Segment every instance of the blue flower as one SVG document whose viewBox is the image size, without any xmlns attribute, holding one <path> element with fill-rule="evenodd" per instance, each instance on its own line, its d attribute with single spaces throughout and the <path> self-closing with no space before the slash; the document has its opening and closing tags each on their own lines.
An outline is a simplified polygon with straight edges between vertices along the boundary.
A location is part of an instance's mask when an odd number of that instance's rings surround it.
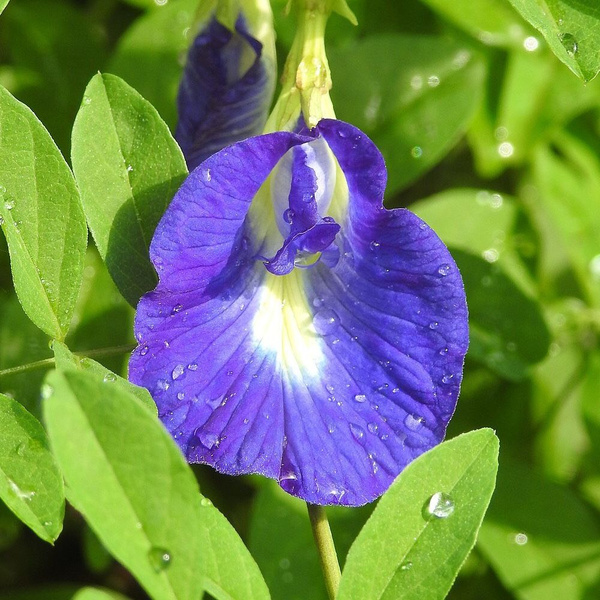
<svg viewBox="0 0 600 600">
<path fill-rule="evenodd" d="M 175 137 L 181 147 L 190 171 L 210 155 L 234 142 L 261 133 L 266 121 L 274 90 L 275 68 L 273 57 L 263 51 L 263 44 L 249 32 L 244 16 L 239 14 L 234 31 L 230 30 L 213 17 L 196 37 L 189 51 L 178 95 L 178 111 L 179 117 Z"/>
<path fill-rule="evenodd" d="M 386 210 L 382 204 L 386 178 L 385 162 L 374 144 L 357 128 L 335 119 L 323 119 L 311 131 L 269 133 L 238 142 L 206 159 L 184 182 L 157 228 L 149 253 L 161 279 L 156 289 L 141 299 L 134 326 L 139 344 L 130 361 L 130 380 L 149 389 L 158 406 L 160 417 L 190 462 L 207 464 L 226 474 L 258 473 L 278 481 L 285 491 L 316 504 L 362 505 L 381 495 L 407 463 L 441 441 L 455 408 L 468 341 L 467 310 L 461 276 L 446 247 L 423 221 L 406 209 Z"/>
</svg>

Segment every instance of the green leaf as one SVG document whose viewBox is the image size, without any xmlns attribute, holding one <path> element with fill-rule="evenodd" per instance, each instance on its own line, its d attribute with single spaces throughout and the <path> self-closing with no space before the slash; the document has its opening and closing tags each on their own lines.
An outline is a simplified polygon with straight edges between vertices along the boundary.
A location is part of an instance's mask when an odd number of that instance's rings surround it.
<svg viewBox="0 0 600 600">
<path fill-rule="evenodd" d="M 74 171 L 81 191 L 85 213 L 98 248 L 119 290 L 130 303 L 135 305 L 141 296 L 156 285 L 157 278 L 148 256 L 148 248 L 157 224 L 179 186 L 188 172 L 181 151 L 155 109 L 131 87 L 114 75 L 98 74 L 91 81 L 86 90 L 83 102 L 74 124 L 72 158 Z"/>
<path fill-rule="evenodd" d="M 177 120 L 176 97 L 183 68 L 181 58 L 185 53 L 191 41 L 196 12 L 201 4 L 198 0 L 179 0 L 167 4 L 159 10 L 154 10 L 139 18 L 121 38 L 112 60 L 107 70 L 121 77 L 131 85 L 155 107 L 173 131 Z"/>
<path fill-rule="evenodd" d="M 69 154 L 70 141 L 72 125 L 86 85 L 92 75 L 103 67 L 107 57 L 105 33 L 92 20 L 85 11 L 64 0 L 21 0 L 10 4 L 3 19 L 6 50 L 12 64 L 22 73 L 20 84 L 13 93 L 32 109 L 49 130 L 56 143 L 65 155 Z"/>
<path fill-rule="evenodd" d="M 47 437 L 41 424 L 17 402 L 7 396 L 0 394 L 0 497 L 22 522 L 28 526 L 43 540 L 53 543 L 61 532 L 64 513 L 64 497 L 63 482 L 54 459 L 48 448 Z"/>
<path fill-rule="evenodd" d="M 582 289 L 590 303 L 600 306 L 600 254 L 598 248 L 598 239 L 600 239 L 600 222 L 597 217 L 600 210 L 600 164 L 595 147 L 591 147 L 573 134 L 563 131 L 554 135 L 553 146 L 543 146 L 538 148 L 533 157 L 535 182 L 540 192 L 539 200 L 543 205 L 570 258 Z"/>
<path fill-rule="evenodd" d="M 528 28 L 519 17 L 508 5 L 504 0 L 455 0 L 451 2 L 444 0 L 424 0 L 425 3 L 442 16 L 485 44 L 497 46 L 521 46 L 528 33 Z"/>
<path fill-rule="evenodd" d="M 370 599 L 385 600 L 436 600 L 445 598 L 460 568 L 473 546 L 495 485 L 498 454 L 498 441 L 491 429 L 482 429 L 459 436 L 436 447 L 418 458 L 403 471 L 380 501 L 350 550 L 343 573 L 337 600 Z M 438 516 L 431 513 L 432 508 Z"/>
<path fill-rule="evenodd" d="M 485 363 L 496 372 L 511 380 L 519 380 L 526 376 L 528 367 L 542 360 L 547 354 L 550 342 L 550 335 L 541 312 L 541 308 L 537 302 L 524 294 L 502 270 L 499 266 L 460 250 L 452 249 L 452 254 L 462 274 L 469 308 L 470 343 L 469 356 Z"/>
<path fill-rule="evenodd" d="M 72 600 L 127 600 L 125 596 L 111 590 L 87 587 L 78 591 L 72 598 Z"/>
<path fill-rule="evenodd" d="M 134 396 L 110 382 L 99 382 L 97 378 L 84 372 L 51 372 L 48 381 L 54 392 L 44 403 L 47 426 L 54 451 L 77 505 L 106 548 L 132 573 L 154 599 L 197 600 L 204 588 L 218 599 L 259 600 L 270 596 L 255 564 L 234 530 L 208 500 L 200 496 L 195 478 L 177 446 L 161 424 Z"/>
<path fill-rule="evenodd" d="M 46 585 L 46 586 L 20 590 L 11 590 L 10 592 L 0 594 L 0 600 L 71 600 L 78 590 L 78 586 L 71 584 Z"/>
<path fill-rule="evenodd" d="M 6 7 L 9 1 L 10 0 L 0 0 L 0 15 Z"/>
<path fill-rule="evenodd" d="M 578 600 L 597 597 L 597 583 L 600 576 L 600 529 L 596 515 L 568 488 L 557 486 L 525 466 L 508 461 L 503 463 L 499 473 L 497 490 L 479 535 L 478 548 L 482 551 L 506 587 L 520 600 L 545 600 L 557 598 L 564 600 Z"/>
<path fill-rule="evenodd" d="M 64 339 L 68 329 L 80 286 L 87 239 L 87 231 L 76 185 L 70 170 L 48 133 L 32 112 L 0 86 L 0 216 L 10 252 L 12 271 L 16 292 L 26 313 L 37 326 L 53 338 Z"/>
<path fill-rule="evenodd" d="M 155 404 L 149 393 L 146 389 L 133 384 L 127 380 L 114 373 L 99 363 L 88 357 L 84 357 L 73 354 L 66 345 L 55 340 L 52 345 L 55 357 L 57 368 L 61 371 L 84 371 L 94 377 L 98 382 L 111 383 L 124 391 L 134 395 L 149 411 L 155 415 L 157 414 L 157 409 Z"/>
<path fill-rule="evenodd" d="M 574 2 L 567 0 L 510 0 L 512 4 L 526 20 L 543 34 L 548 44 L 557 57 L 586 82 L 594 78 L 600 70 L 600 38 L 597 33 L 600 29 L 600 6 L 596 0 L 578 0 Z"/>
<path fill-rule="evenodd" d="M 369 135 L 377 145 L 386 159 L 388 171 L 388 195 L 408 185 L 440 161 L 464 134 L 478 106 L 483 84 L 484 68 L 482 61 L 468 46 L 444 39 L 426 36 L 402 35 L 382 35 L 370 37 L 347 48 L 332 53 L 330 59 L 333 81 L 332 96 L 339 118 L 352 123 Z"/>
</svg>

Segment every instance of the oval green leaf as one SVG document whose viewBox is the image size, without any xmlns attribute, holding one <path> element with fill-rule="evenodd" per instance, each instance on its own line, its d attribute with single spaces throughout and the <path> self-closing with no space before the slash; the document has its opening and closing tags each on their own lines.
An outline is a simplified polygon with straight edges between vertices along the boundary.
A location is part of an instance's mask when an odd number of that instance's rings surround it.
<svg viewBox="0 0 600 600">
<path fill-rule="evenodd" d="M 77 355 L 71 352 L 66 345 L 57 341 L 53 341 L 52 346 L 55 355 L 56 367 L 61 371 L 84 371 L 95 377 L 97 381 L 105 383 L 112 383 L 127 392 L 133 395 L 151 412 L 155 415 L 157 414 L 157 408 L 150 394 L 146 389 L 133 384 L 127 380 L 111 371 L 96 361 L 88 357 Z"/>
<path fill-rule="evenodd" d="M 388 170 L 388 195 L 408 185 L 440 161 L 465 132 L 477 108 L 483 87 L 484 71 L 483 62 L 466 45 L 440 38 L 410 35 L 380 35 L 370 37 L 348 48 L 331 53 L 330 61 L 333 81 L 332 96 L 339 118 L 352 123 L 369 135 L 378 146 L 385 158 Z"/>
<path fill-rule="evenodd" d="M 491 429 L 482 429 L 459 436 L 436 447 L 418 458 L 403 471 L 380 501 L 350 550 L 343 573 L 337 600 L 440 600 L 445 598 L 461 566 L 472 548 L 495 486 L 498 456 L 498 440 Z"/>
<path fill-rule="evenodd" d="M 0 86 L 0 217 L 9 248 L 15 290 L 26 313 L 37 326 L 52 337 L 63 340 L 67 332 L 81 283 L 84 257 L 87 244 L 87 230 L 78 192 L 71 171 L 45 128 L 30 110 Z"/>
<path fill-rule="evenodd" d="M 47 436 L 41 424 L 17 402 L 7 396 L 0 394 L 0 497 L 19 519 L 29 527 L 43 540 L 52 543 L 56 540 L 62 529 L 65 501 L 62 476 L 48 447 Z"/>
<path fill-rule="evenodd" d="M 157 277 L 148 257 L 148 248 L 158 221 L 188 172 L 180 149 L 155 109 L 131 87 L 114 75 L 98 74 L 89 83 L 73 129 L 72 157 L 74 172 L 81 191 L 85 214 L 100 253 L 119 290 L 130 303 L 135 305 L 141 296 L 156 285 Z"/>
<path fill-rule="evenodd" d="M 526 20 L 543 34 L 550 47 L 557 57 L 577 75 L 586 82 L 594 78 L 600 70 L 600 38 L 597 33 L 600 28 L 600 6 L 596 0 L 579 0 L 572 2 L 561 0 L 510 0 L 511 4 L 517 9 Z"/>
<path fill-rule="evenodd" d="M 44 412 L 53 449 L 77 506 L 104 545 L 136 578 L 152 597 L 158 600 L 197 600 L 205 588 L 217 599 L 240 600 L 268 599 L 269 595 L 259 571 L 239 537 L 223 516 L 199 493 L 196 479 L 177 446 L 159 421 L 135 397 L 111 381 L 101 382 L 94 376 L 83 372 L 52 372 L 47 381 L 53 392 L 44 404 Z"/>
</svg>

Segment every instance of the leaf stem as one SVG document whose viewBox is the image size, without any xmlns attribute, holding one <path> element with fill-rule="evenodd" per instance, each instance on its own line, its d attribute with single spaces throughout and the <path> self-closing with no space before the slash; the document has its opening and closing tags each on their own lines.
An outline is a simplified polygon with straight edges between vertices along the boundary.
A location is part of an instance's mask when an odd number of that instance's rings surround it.
<svg viewBox="0 0 600 600">
<path fill-rule="evenodd" d="M 317 505 L 307 503 L 308 512 L 314 537 L 318 552 L 327 591 L 330 600 L 334 600 L 337 594 L 341 577 L 341 572 L 329 524 L 324 507 Z"/>
<path fill-rule="evenodd" d="M 0 369 L 0 377 L 11 375 L 53 366 L 55 362 L 54 356 L 52 357 L 17 366 L 4 369 Z M 128 344 L 119 346 L 97 349 L 79 352 L 74 352 L 77 356 L 90 358 L 116 355 L 120 354 L 124 354 L 131 351 L 135 348 L 135 344 Z"/>
</svg>

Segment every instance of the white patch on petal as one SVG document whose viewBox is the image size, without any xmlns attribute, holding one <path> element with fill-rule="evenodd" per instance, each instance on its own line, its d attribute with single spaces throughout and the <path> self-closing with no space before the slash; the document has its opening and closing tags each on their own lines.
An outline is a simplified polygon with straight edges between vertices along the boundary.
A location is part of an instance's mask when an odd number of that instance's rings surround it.
<svg viewBox="0 0 600 600">
<path fill-rule="evenodd" d="M 320 365 L 324 359 L 322 347 L 323 339 L 316 331 L 313 324 L 313 314 L 309 308 L 303 285 L 303 273 L 296 269 L 291 273 L 282 277 L 268 274 L 261 291 L 260 306 L 253 320 L 253 333 L 255 340 L 259 342 L 264 350 L 275 352 L 278 358 L 278 367 L 296 376 L 318 376 Z"/>
</svg>

